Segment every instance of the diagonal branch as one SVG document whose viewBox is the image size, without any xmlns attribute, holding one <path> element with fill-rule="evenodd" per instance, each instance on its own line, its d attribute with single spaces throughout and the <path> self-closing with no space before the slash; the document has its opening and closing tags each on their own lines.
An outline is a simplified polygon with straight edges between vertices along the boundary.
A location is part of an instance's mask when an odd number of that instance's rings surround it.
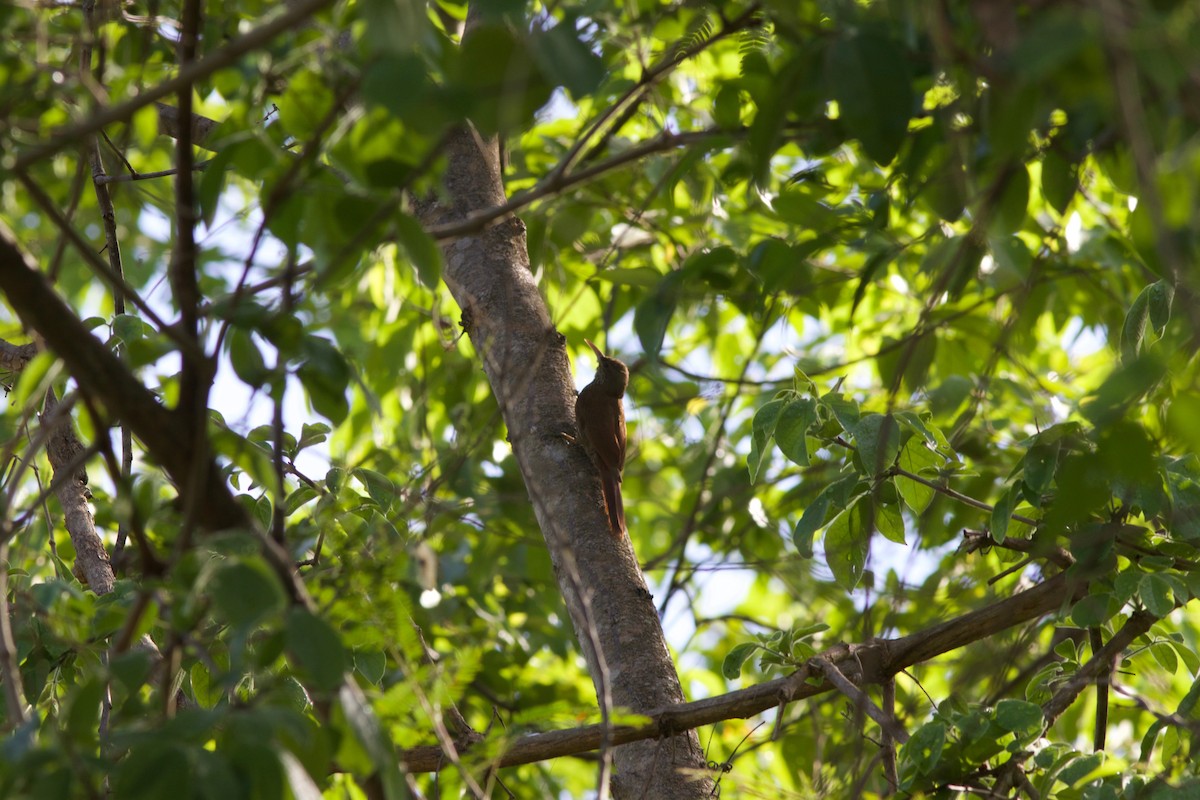
<svg viewBox="0 0 1200 800">
<path fill-rule="evenodd" d="M 894 639 L 878 639 L 861 645 L 840 645 L 815 658 L 839 666 L 839 672 L 852 687 L 885 682 L 908 666 L 942 655 L 1044 615 L 1086 594 L 1086 583 L 1069 584 L 1062 573 L 1033 588 L 983 608 L 910 635 Z M 715 697 L 688 703 L 682 703 L 647 713 L 651 721 L 642 727 L 624 726 L 613 728 L 607 733 L 613 745 L 676 735 L 680 732 L 734 718 L 745 718 L 786 704 L 834 690 L 835 686 L 826 680 L 816 685 L 809 680 L 815 673 L 812 660 L 790 675 Z M 496 766 L 514 766 L 598 749 L 605 738 L 605 725 L 590 725 L 574 729 L 532 734 L 517 739 L 497 761 Z M 427 745 L 406 751 L 401 756 L 406 768 L 413 772 L 437 771 L 444 766 L 441 748 Z M 1112 647 L 1124 647 L 1119 636 L 1109 642 Z"/>
<path fill-rule="evenodd" d="M 195 462 L 191 437 L 186 436 L 177 414 L 159 404 L 155 396 L 142 385 L 104 344 L 94 337 L 50 285 L 27 254 L 19 246 L 11 230 L 0 221 L 0 290 L 27 328 L 38 333 L 51 351 L 61 358 L 82 392 L 102 404 L 109 415 L 125 422 L 178 487 L 189 487 L 193 470 L 197 470 L 197 523 L 206 530 L 214 531 L 232 528 L 256 530 L 255 524 L 234 497 L 211 456 Z M 312 604 L 285 551 L 263 538 L 261 544 L 264 557 L 268 560 L 294 603 L 307 607 Z"/>
</svg>

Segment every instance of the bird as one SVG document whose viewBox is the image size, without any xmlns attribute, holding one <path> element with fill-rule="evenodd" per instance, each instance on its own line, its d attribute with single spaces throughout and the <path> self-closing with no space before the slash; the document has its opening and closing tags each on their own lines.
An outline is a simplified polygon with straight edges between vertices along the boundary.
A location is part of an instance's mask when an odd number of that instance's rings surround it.
<svg viewBox="0 0 1200 800">
<path fill-rule="evenodd" d="M 576 423 L 581 443 L 600 475 L 606 510 L 612 532 L 618 537 L 627 533 L 624 514 L 621 484 L 626 452 L 626 430 L 622 400 L 629 381 L 628 367 L 620 360 L 606 355 L 592 342 L 585 338 L 585 342 L 598 358 L 598 368 L 592 381 L 579 392 L 575 405 Z"/>
</svg>

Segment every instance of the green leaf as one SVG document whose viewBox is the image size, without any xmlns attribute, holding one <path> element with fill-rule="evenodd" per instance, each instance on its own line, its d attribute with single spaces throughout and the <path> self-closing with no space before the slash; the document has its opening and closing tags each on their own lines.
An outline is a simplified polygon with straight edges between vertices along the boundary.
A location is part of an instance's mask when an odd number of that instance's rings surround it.
<svg viewBox="0 0 1200 800">
<path fill-rule="evenodd" d="M 833 98 L 838 101 L 839 116 L 848 131 L 860 141 L 866 154 L 880 165 L 886 165 L 892 161 L 905 137 L 914 105 L 909 64 L 901 47 L 891 39 L 872 32 L 860 32 L 837 40 L 828 50 L 825 76 Z"/>
<path fill-rule="evenodd" d="M 990 534 L 994 541 L 999 544 L 1005 541 L 1010 520 L 1014 510 L 1019 502 L 1019 494 L 1017 486 L 1013 485 L 1008 487 L 997 501 L 992 511 L 990 521 Z"/>
<path fill-rule="evenodd" d="M 386 673 L 387 663 L 387 658 L 385 653 L 375 650 L 361 650 L 354 652 L 353 659 L 355 670 L 372 684 L 379 685 L 382 681 Z"/>
<path fill-rule="evenodd" d="M 1036 494 L 1041 495 L 1047 491 L 1056 471 L 1060 446 L 1056 443 L 1049 445 L 1038 444 L 1030 448 L 1023 459 L 1023 480 L 1026 486 Z"/>
<path fill-rule="evenodd" d="M 845 504 L 849 494 L 859 482 L 859 478 L 855 473 L 839 479 L 824 488 L 804 511 L 793 532 L 793 542 L 803 558 L 811 558 L 814 552 L 812 546 L 815 533 L 825 525 L 831 505 L 837 507 Z"/>
<path fill-rule="evenodd" d="M 302 426 L 302 431 L 300 439 L 296 447 L 298 451 L 325 441 L 331 430 L 329 425 L 322 423 L 304 423 Z"/>
<path fill-rule="evenodd" d="M 892 467 L 900 450 L 900 434 L 899 427 L 894 417 L 890 415 L 885 416 L 877 413 L 869 413 L 861 418 L 853 430 L 854 439 L 858 449 L 858 453 L 864 467 L 869 475 L 879 475 Z"/>
<path fill-rule="evenodd" d="M 1173 675 L 1178 670 L 1178 657 L 1173 648 L 1168 642 L 1153 642 L 1148 648 L 1152 656 L 1162 669 L 1169 675 Z"/>
<path fill-rule="evenodd" d="M 204 709 L 210 709 L 215 708 L 225 695 L 220 685 L 215 681 L 205 665 L 201 662 L 197 661 L 191 668 L 188 673 L 192 691 L 192 695 L 199 706 Z"/>
<path fill-rule="evenodd" d="M 132 749 L 117 765 L 113 788 L 114 796 L 136 800 L 157 800 L 178 795 L 180 786 L 190 786 L 192 773 L 187 755 L 182 746 L 166 738 L 158 740 L 149 740 Z"/>
<path fill-rule="evenodd" d="M 311 678 L 311 685 L 321 691 L 329 692 L 337 689 L 342 682 L 347 666 L 347 658 L 339 636 L 327 622 L 304 609 L 292 608 L 288 615 L 286 626 L 286 644 L 290 657 Z"/>
<path fill-rule="evenodd" d="M 1052 149 L 1046 155 L 1042 162 L 1041 182 L 1043 195 L 1051 206 L 1061 215 L 1065 213 L 1078 187 L 1078 164 L 1068 160 L 1057 151 Z"/>
<path fill-rule="evenodd" d="M 946 728 L 945 723 L 939 720 L 934 720 L 921 726 L 902 747 L 901 754 L 904 761 L 913 765 L 921 775 L 925 775 L 930 773 L 939 763 L 944 748 L 946 736 Z"/>
<path fill-rule="evenodd" d="M 823 396 L 820 401 L 820 405 L 832 412 L 845 431 L 852 434 L 858 424 L 860 415 L 858 402 L 844 397 L 840 392 L 832 392 Z"/>
<path fill-rule="evenodd" d="M 1099 592 L 1094 594 L 1090 594 L 1076 603 L 1071 613 L 1072 620 L 1081 627 L 1100 627 L 1121 608 L 1111 593 Z"/>
<path fill-rule="evenodd" d="M 303 142 L 312 138 L 332 109 L 334 97 L 326 78 L 319 76 L 311 69 L 301 68 L 288 77 L 286 90 L 276 105 L 279 110 L 279 118 L 286 131 L 297 140 Z"/>
<path fill-rule="evenodd" d="M 398 214 L 395 220 L 398 238 L 408 254 L 422 284 L 430 289 L 435 289 L 440 279 L 442 266 L 440 249 L 435 241 L 427 234 L 422 226 L 413 218 L 405 214 Z"/>
<path fill-rule="evenodd" d="M 878 531 L 891 541 L 900 544 L 907 544 L 903 517 L 898 505 L 890 505 L 876 502 L 874 506 L 875 516 L 874 522 Z"/>
<path fill-rule="evenodd" d="M 1008 178 L 998 202 L 992 212 L 989 231 L 992 236 L 998 236 L 1015 233 L 1023 227 L 1028 207 L 1030 190 L 1030 178 L 1025 164 L 1019 163 L 1014 166 L 1012 176 Z"/>
<path fill-rule="evenodd" d="M 235 626 L 249 626 L 281 610 L 287 600 L 278 578 L 260 557 L 247 557 L 225 562 L 216 568 L 206 588 L 206 594 L 212 601 L 216 612 L 221 618 Z"/>
<path fill-rule="evenodd" d="M 761 647 L 756 643 L 751 642 L 739 644 L 732 648 L 723 660 L 722 665 L 722 674 L 728 680 L 734 680 L 740 677 L 744 664 L 755 651 Z"/>
<path fill-rule="evenodd" d="M 736 127 L 740 124 L 741 106 L 740 91 L 735 85 L 727 83 L 721 86 L 715 96 L 714 103 L 713 117 L 718 126 L 731 129 Z"/>
<path fill-rule="evenodd" d="M 811 398 L 793 398 L 788 401 L 779 414 L 774 431 L 774 437 L 781 451 L 788 459 L 801 466 L 808 466 L 809 460 L 807 445 L 807 431 L 817 422 L 816 401 Z"/>
<path fill-rule="evenodd" d="M 681 279 L 679 270 L 665 275 L 655 290 L 650 294 L 635 308 L 633 324 L 643 350 L 648 358 L 657 358 L 662 348 L 668 324 L 675 311 L 678 294 L 678 286 Z"/>
<path fill-rule="evenodd" d="M 748 466 L 752 483 L 756 480 L 764 459 L 770 451 L 768 444 L 775 431 L 778 420 L 786 402 L 780 398 L 768 402 L 757 411 L 753 419 L 751 448 L 748 458 Z"/>
<path fill-rule="evenodd" d="M 530 51 L 548 83 L 562 86 L 574 97 L 579 98 L 593 91 L 600 83 L 606 72 L 604 61 L 576 36 L 575 29 L 576 18 L 568 15 L 551 29 L 537 31 L 529 40 Z"/>
<path fill-rule="evenodd" d="M 387 510 L 396 499 L 397 493 L 394 483 L 383 474 L 369 469 L 360 468 L 353 470 L 351 474 L 358 478 L 365 486 L 372 500 L 383 510 Z"/>
<path fill-rule="evenodd" d="M 1174 610 L 1175 603 L 1171 586 L 1163 577 L 1157 574 L 1151 573 L 1142 576 L 1139 588 L 1139 596 L 1148 611 L 1158 617 L 1164 617 Z"/>
<path fill-rule="evenodd" d="M 869 548 L 871 529 L 871 523 L 868 517 L 873 516 L 869 498 L 860 497 L 849 507 L 836 516 L 830 524 L 825 536 L 825 550 L 827 562 L 837 583 L 848 591 L 854 589 L 861 580 Z"/>
<path fill-rule="evenodd" d="M 802 190 L 791 189 L 774 198 L 772 204 L 781 219 L 809 230 L 823 230 L 831 225 L 835 214 L 834 210 Z"/>
<path fill-rule="evenodd" d="M 1006 85 L 987 92 L 985 99 L 984 131 L 992 151 L 999 160 L 1020 157 L 1028 146 L 1038 109 L 1039 93 L 1030 85 Z"/>
<path fill-rule="evenodd" d="M 285 514 L 289 516 L 309 502 L 318 496 L 317 491 L 308 485 L 302 485 L 288 495 L 285 504 Z"/>
<path fill-rule="evenodd" d="M 1121 348 L 1124 359 L 1129 360 L 1137 356 L 1141 351 L 1146 328 L 1149 320 L 1149 309 L 1150 287 L 1146 287 L 1136 298 L 1126 314 L 1121 333 Z"/>
<path fill-rule="evenodd" d="M 415 0 L 362 0 L 363 18 L 366 24 L 362 27 L 365 38 L 378 52 L 404 52 L 417 47 L 429 25 L 424 4 Z"/>
<path fill-rule="evenodd" d="M 802 557 L 810 558 L 814 555 L 813 542 L 816 531 L 824 526 L 831 502 L 831 497 L 828 488 L 820 493 L 804 511 L 794 527 L 793 534 L 793 542 Z"/>
<path fill-rule="evenodd" d="M 1172 305 L 1175 293 L 1174 287 L 1165 281 L 1159 281 L 1149 287 L 1149 294 L 1148 303 L 1150 324 L 1157 335 L 1161 337 L 1170 318 Z"/>
<path fill-rule="evenodd" d="M 1058 773 L 1057 779 L 1070 787 L 1075 787 L 1077 783 L 1087 777 L 1103 763 L 1105 755 L 1102 751 L 1075 759 L 1071 762 Z"/>
<path fill-rule="evenodd" d="M 1039 729 L 1044 725 L 1043 711 L 1039 705 L 1024 700 L 1004 699 L 996 703 L 995 718 L 998 725 L 1006 731 L 1017 733 L 1024 733 Z"/>
<path fill-rule="evenodd" d="M 132 314 L 118 314 L 113 317 L 112 326 L 114 335 L 123 343 L 130 344 L 146 337 L 151 330 L 140 317 Z"/>
<path fill-rule="evenodd" d="M 236 374 L 245 383 L 256 388 L 262 386 L 267 380 L 270 374 L 262 355 L 249 332 L 237 327 L 231 327 L 229 331 L 228 342 L 231 363 Z"/>
<path fill-rule="evenodd" d="M 69 703 L 66 715 L 66 731 L 75 742 L 86 745 L 94 741 L 106 690 L 106 684 L 94 676 L 84 681 L 69 697 Z"/>
<path fill-rule="evenodd" d="M 943 460 L 918 438 L 914 436 L 906 442 L 899 455 L 899 467 L 915 475 L 923 475 L 924 471 L 934 469 Z M 917 514 L 922 514 L 932 501 L 935 494 L 934 489 L 905 476 L 897 475 L 894 480 L 898 492 L 906 504 Z"/>
<path fill-rule="evenodd" d="M 315 409 L 336 424 L 345 419 L 349 409 L 346 393 L 351 373 L 346 361 L 330 341 L 322 337 L 309 335 L 301 342 L 304 359 L 296 373 L 304 386 Z"/>
</svg>

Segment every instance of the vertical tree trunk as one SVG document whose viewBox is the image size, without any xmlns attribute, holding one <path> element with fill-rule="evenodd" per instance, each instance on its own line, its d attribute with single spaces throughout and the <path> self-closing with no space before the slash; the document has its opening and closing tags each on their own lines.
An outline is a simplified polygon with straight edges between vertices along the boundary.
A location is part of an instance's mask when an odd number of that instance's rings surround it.
<svg viewBox="0 0 1200 800">
<path fill-rule="evenodd" d="M 464 323 L 495 393 L 581 647 L 603 708 L 607 695 L 613 706 L 646 712 L 684 700 L 656 611 L 627 537 L 613 537 L 604 508 L 598 476 L 582 448 L 568 444 L 560 434 L 575 431 L 573 412 L 575 394 L 562 335 L 557 332 L 530 270 L 524 224 L 514 217 L 474 234 L 444 243 L 445 280 L 462 309 Z M 707 796 L 711 781 L 678 771 L 703 769 L 703 754 L 694 731 L 667 739 L 629 744 L 615 749 L 614 795 L 619 798 L 686 798 Z M 452 222 L 505 200 L 496 143 L 465 127 L 449 138 L 446 183 L 450 205 L 423 205 L 418 213 L 426 225 Z"/>
</svg>

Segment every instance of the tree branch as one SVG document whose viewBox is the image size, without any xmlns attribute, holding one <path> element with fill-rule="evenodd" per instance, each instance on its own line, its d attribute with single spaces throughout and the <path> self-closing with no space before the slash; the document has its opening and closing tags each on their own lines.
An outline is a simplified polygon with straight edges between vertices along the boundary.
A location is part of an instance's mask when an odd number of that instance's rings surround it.
<svg viewBox="0 0 1200 800">
<path fill-rule="evenodd" d="M 837 665 L 849 684 L 856 687 L 883 682 L 909 666 L 942 655 L 1044 615 L 1086 594 L 1086 584 L 1069 585 L 1061 573 L 1029 590 L 909 636 L 892 639 L 879 639 L 863 644 L 837 646 L 815 658 Z M 746 718 L 776 707 L 831 691 L 836 687 L 827 681 L 815 685 L 808 679 L 815 674 L 811 660 L 791 675 L 716 697 L 649 711 L 650 723 L 642 727 L 622 726 L 610 729 L 611 742 L 616 745 L 667 736 L 732 718 Z M 513 766 L 596 750 L 604 739 L 604 725 L 591 725 L 573 729 L 532 734 L 519 738 L 499 758 L 495 766 Z M 414 772 L 438 771 L 445 765 L 440 747 L 426 746 L 407 750 L 400 756 L 406 768 Z"/>
<path fill-rule="evenodd" d="M 193 468 L 202 471 L 198 483 L 197 521 L 204 529 L 213 531 L 236 528 L 253 531 L 257 528 L 233 495 L 212 458 L 194 464 L 192 443 L 175 413 L 161 405 L 106 346 L 93 336 L 54 290 L 29 257 L 20 248 L 11 230 L 0 220 L 0 289 L 26 326 L 43 337 L 48 348 L 61 358 L 82 392 L 102 403 L 108 414 L 127 423 L 154 460 L 160 464 L 178 487 L 188 487 Z M 262 550 L 294 603 L 308 607 L 312 604 L 285 551 L 261 537 Z"/>
</svg>

